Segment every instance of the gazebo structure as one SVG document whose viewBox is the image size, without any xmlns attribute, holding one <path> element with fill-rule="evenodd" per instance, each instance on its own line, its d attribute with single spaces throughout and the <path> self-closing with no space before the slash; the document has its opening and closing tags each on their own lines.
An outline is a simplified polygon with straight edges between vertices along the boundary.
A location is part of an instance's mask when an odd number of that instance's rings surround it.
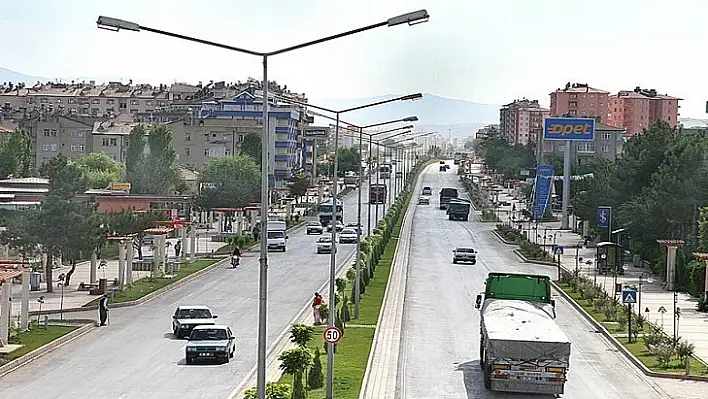
<svg viewBox="0 0 708 399">
<path fill-rule="evenodd" d="M 154 238 L 153 265 L 151 273 L 151 277 L 155 278 L 164 274 L 167 259 L 166 254 L 166 237 L 175 230 L 171 227 L 152 227 L 144 230 L 144 234 L 148 236 L 153 236 Z"/>
<path fill-rule="evenodd" d="M 184 262 L 185 260 L 194 261 L 196 258 L 196 239 L 197 241 L 196 232 L 197 228 L 196 223 L 189 221 L 177 219 L 178 220 L 157 221 L 152 224 L 156 227 L 169 228 L 179 231 L 179 239 L 182 243 L 183 247 L 179 258 L 180 262 Z M 189 245 L 187 245 L 187 238 L 189 238 Z M 186 255 L 188 251 L 190 255 Z"/>
<path fill-rule="evenodd" d="M 666 289 L 669 291 L 675 291 L 676 275 L 676 258 L 677 248 L 684 246 L 684 240 L 668 239 L 660 239 L 656 241 L 662 246 L 667 248 Z"/>
<path fill-rule="evenodd" d="M 707 299 L 708 297 L 708 253 L 693 253 L 693 256 L 700 260 L 704 261 L 706 265 L 705 277 L 704 290 L 704 295 Z"/>
<path fill-rule="evenodd" d="M 134 247 L 134 241 L 137 235 L 138 234 L 130 234 L 132 235 L 120 236 L 113 236 L 106 239 L 110 241 L 119 243 L 118 276 L 119 288 L 122 290 L 125 284 L 131 285 L 133 282 L 133 273 Z"/>
<path fill-rule="evenodd" d="M 0 260 L 0 286 L 2 290 L 0 297 L 0 349 L 8 344 L 9 336 L 10 318 L 12 307 L 11 297 L 12 289 L 12 280 L 18 277 L 22 277 L 21 312 L 21 329 L 26 330 L 29 324 L 29 302 L 30 280 L 30 272 L 27 262 L 15 260 Z"/>
</svg>

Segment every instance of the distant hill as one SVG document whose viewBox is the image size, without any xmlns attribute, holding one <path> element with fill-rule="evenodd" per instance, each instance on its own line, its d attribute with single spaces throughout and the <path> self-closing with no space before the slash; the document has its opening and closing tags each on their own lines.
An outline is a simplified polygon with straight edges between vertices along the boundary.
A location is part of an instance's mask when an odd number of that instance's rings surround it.
<svg viewBox="0 0 708 399">
<path fill-rule="evenodd" d="M 11 70 L 6 68 L 0 67 L 0 83 L 7 82 L 19 83 L 22 82 L 29 86 L 34 84 L 38 81 L 46 82 L 49 79 L 27 75 Z"/>
<path fill-rule="evenodd" d="M 499 105 L 482 104 L 461 100 L 447 98 L 425 93 L 422 100 L 414 101 L 396 102 L 349 113 L 342 116 L 343 120 L 358 124 L 365 125 L 413 115 L 418 116 L 419 121 L 416 125 L 416 131 L 438 131 L 446 137 L 450 132 L 452 138 L 462 138 L 472 135 L 482 126 L 492 123 L 498 123 Z M 402 96 L 401 94 L 392 94 L 375 97 L 355 99 L 322 99 L 310 98 L 309 103 L 325 106 L 332 109 L 343 109 Z M 329 122 L 317 120 L 317 124 Z"/>
<path fill-rule="evenodd" d="M 683 124 L 683 126 L 687 128 L 694 127 L 703 127 L 708 126 L 708 119 L 688 118 L 679 118 L 679 122 Z"/>
</svg>

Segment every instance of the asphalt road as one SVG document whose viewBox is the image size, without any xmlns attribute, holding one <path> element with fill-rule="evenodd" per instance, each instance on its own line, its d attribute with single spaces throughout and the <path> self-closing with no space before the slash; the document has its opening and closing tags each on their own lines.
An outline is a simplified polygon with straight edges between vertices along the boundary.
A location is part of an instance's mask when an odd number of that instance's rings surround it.
<svg viewBox="0 0 708 399">
<path fill-rule="evenodd" d="M 483 290 L 483 282 L 488 272 L 497 270 L 554 275 L 552 267 L 521 263 L 511 251 L 511 247 L 500 243 L 491 233 L 495 223 L 482 223 L 475 217 L 466 222 L 448 221 L 445 212 L 437 209 L 438 201 L 435 197 L 429 206 L 418 206 L 414 219 L 404 310 L 403 336 L 401 341 L 396 398 L 540 398 L 532 395 L 512 395 L 485 390 L 479 365 L 479 312 L 474 308 L 475 296 Z M 641 398 L 691 398 L 708 387 L 703 384 L 648 379 L 616 353 L 615 349 L 560 297 L 556 296 L 557 321 L 572 342 L 571 364 L 564 397 L 576 399 Z M 448 173 L 441 173 L 434 169 L 424 175 L 424 184 L 432 187 L 434 195 L 443 187 L 458 187 L 455 166 Z M 451 250 L 458 246 L 473 246 L 479 253 L 476 265 L 453 264 Z"/>
<path fill-rule="evenodd" d="M 258 253 L 246 253 L 239 269 L 219 268 L 140 307 L 118 308 L 111 311 L 110 326 L 102 327 L 44 356 L 14 372 L 0 378 L 0 398 L 105 398 L 110 399 L 181 398 L 226 398 L 256 364 L 258 269 Z M 309 302 L 313 294 L 328 279 L 330 255 L 316 255 L 316 236 L 306 236 L 303 228 L 290 234 L 287 253 L 269 253 L 269 287 L 268 342 L 269 348 L 281 332 L 288 328 L 291 321 Z M 184 365 L 184 340 L 173 339 L 171 332 L 171 317 L 177 305 L 207 304 L 218 317 L 218 322 L 230 325 L 237 339 L 237 353 L 231 363 L 219 365 Z M 344 200 L 345 222 L 356 222 L 357 191 L 353 191 Z M 356 245 L 340 245 L 338 260 L 341 264 L 355 251 Z M 367 227 L 367 205 L 362 210 L 362 226 Z M 363 203 L 368 203 L 368 186 L 364 182 Z M 378 216 L 383 217 L 382 205 Z"/>
</svg>

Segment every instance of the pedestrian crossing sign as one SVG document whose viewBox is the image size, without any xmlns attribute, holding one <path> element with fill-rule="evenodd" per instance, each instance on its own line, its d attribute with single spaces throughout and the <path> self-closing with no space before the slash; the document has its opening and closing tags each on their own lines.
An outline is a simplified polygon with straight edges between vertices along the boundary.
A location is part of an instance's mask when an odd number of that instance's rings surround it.
<svg viewBox="0 0 708 399">
<path fill-rule="evenodd" d="M 634 290 L 623 290 L 622 293 L 622 303 L 625 304 L 633 304 L 637 302 L 636 298 L 637 292 Z"/>
</svg>

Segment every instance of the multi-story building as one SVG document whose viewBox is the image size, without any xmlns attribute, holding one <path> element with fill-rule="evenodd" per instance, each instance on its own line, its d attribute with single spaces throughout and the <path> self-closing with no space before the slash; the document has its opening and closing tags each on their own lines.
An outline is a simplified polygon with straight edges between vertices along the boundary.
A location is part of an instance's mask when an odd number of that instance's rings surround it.
<svg viewBox="0 0 708 399">
<path fill-rule="evenodd" d="M 496 124 L 489 124 L 491 125 L 487 125 L 480 129 L 475 133 L 475 138 L 478 139 L 482 139 L 499 135 L 499 128 L 500 126 Z"/>
<path fill-rule="evenodd" d="M 115 161 L 125 163 L 129 142 L 128 138 L 134 127 L 138 124 L 130 114 L 122 114 L 115 117 L 100 121 L 96 121 L 92 127 L 92 148 L 93 152 L 103 152 Z"/>
<path fill-rule="evenodd" d="M 598 122 L 595 122 L 595 141 L 577 141 L 571 142 L 571 158 L 574 163 L 581 163 L 585 160 L 599 157 L 614 160 L 621 155 L 625 140 L 624 136 L 627 129 L 615 127 Z M 548 160 L 553 153 L 561 155 L 564 153 L 565 145 L 565 141 L 547 140 L 543 140 L 543 159 Z"/>
<path fill-rule="evenodd" d="M 39 167 L 46 161 L 61 153 L 70 158 L 78 158 L 93 151 L 92 131 L 95 118 L 55 114 L 51 115 L 43 114 L 39 116 L 23 120 L 20 125 L 31 134 L 32 142 L 32 148 L 35 155 L 35 166 Z"/>
<path fill-rule="evenodd" d="M 594 88 L 587 84 L 573 83 L 567 83 L 563 89 L 558 89 L 550 94 L 550 116 L 557 116 L 582 117 L 593 118 L 602 123 L 607 123 L 608 109 L 608 100 L 609 92 Z"/>
<path fill-rule="evenodd" d="M 499 128 L 501 136 L 509 143 L 513 145 L 518 144 L 525 145 L 531 143 L 536 144 L 538 139 L 541 137 L 543 129 L 543 119 L 549 115 L 549 110 L 540 106 L 538 100 L 529 100 L 524 98 L 505 105 L 500 110 L 500 123 Z"/>
<path fill-rule="evenodd" d="M 660 120 L 666 121 L 673 127 L 677 126 L 679 114 L 678 110 L 680 106 L 678 103 L 681 99 L 664 94 L 665 95 L 658 94 L 655 89 L 646 90 L 637 87 L 632 91 L 621 91 L 617 94 L 609 97 L 609 119 L 608 123 L 613 126 L 626 128 L 628 137 L 636 134 L 647 128 L 652 124 Z"/>
</svg>

